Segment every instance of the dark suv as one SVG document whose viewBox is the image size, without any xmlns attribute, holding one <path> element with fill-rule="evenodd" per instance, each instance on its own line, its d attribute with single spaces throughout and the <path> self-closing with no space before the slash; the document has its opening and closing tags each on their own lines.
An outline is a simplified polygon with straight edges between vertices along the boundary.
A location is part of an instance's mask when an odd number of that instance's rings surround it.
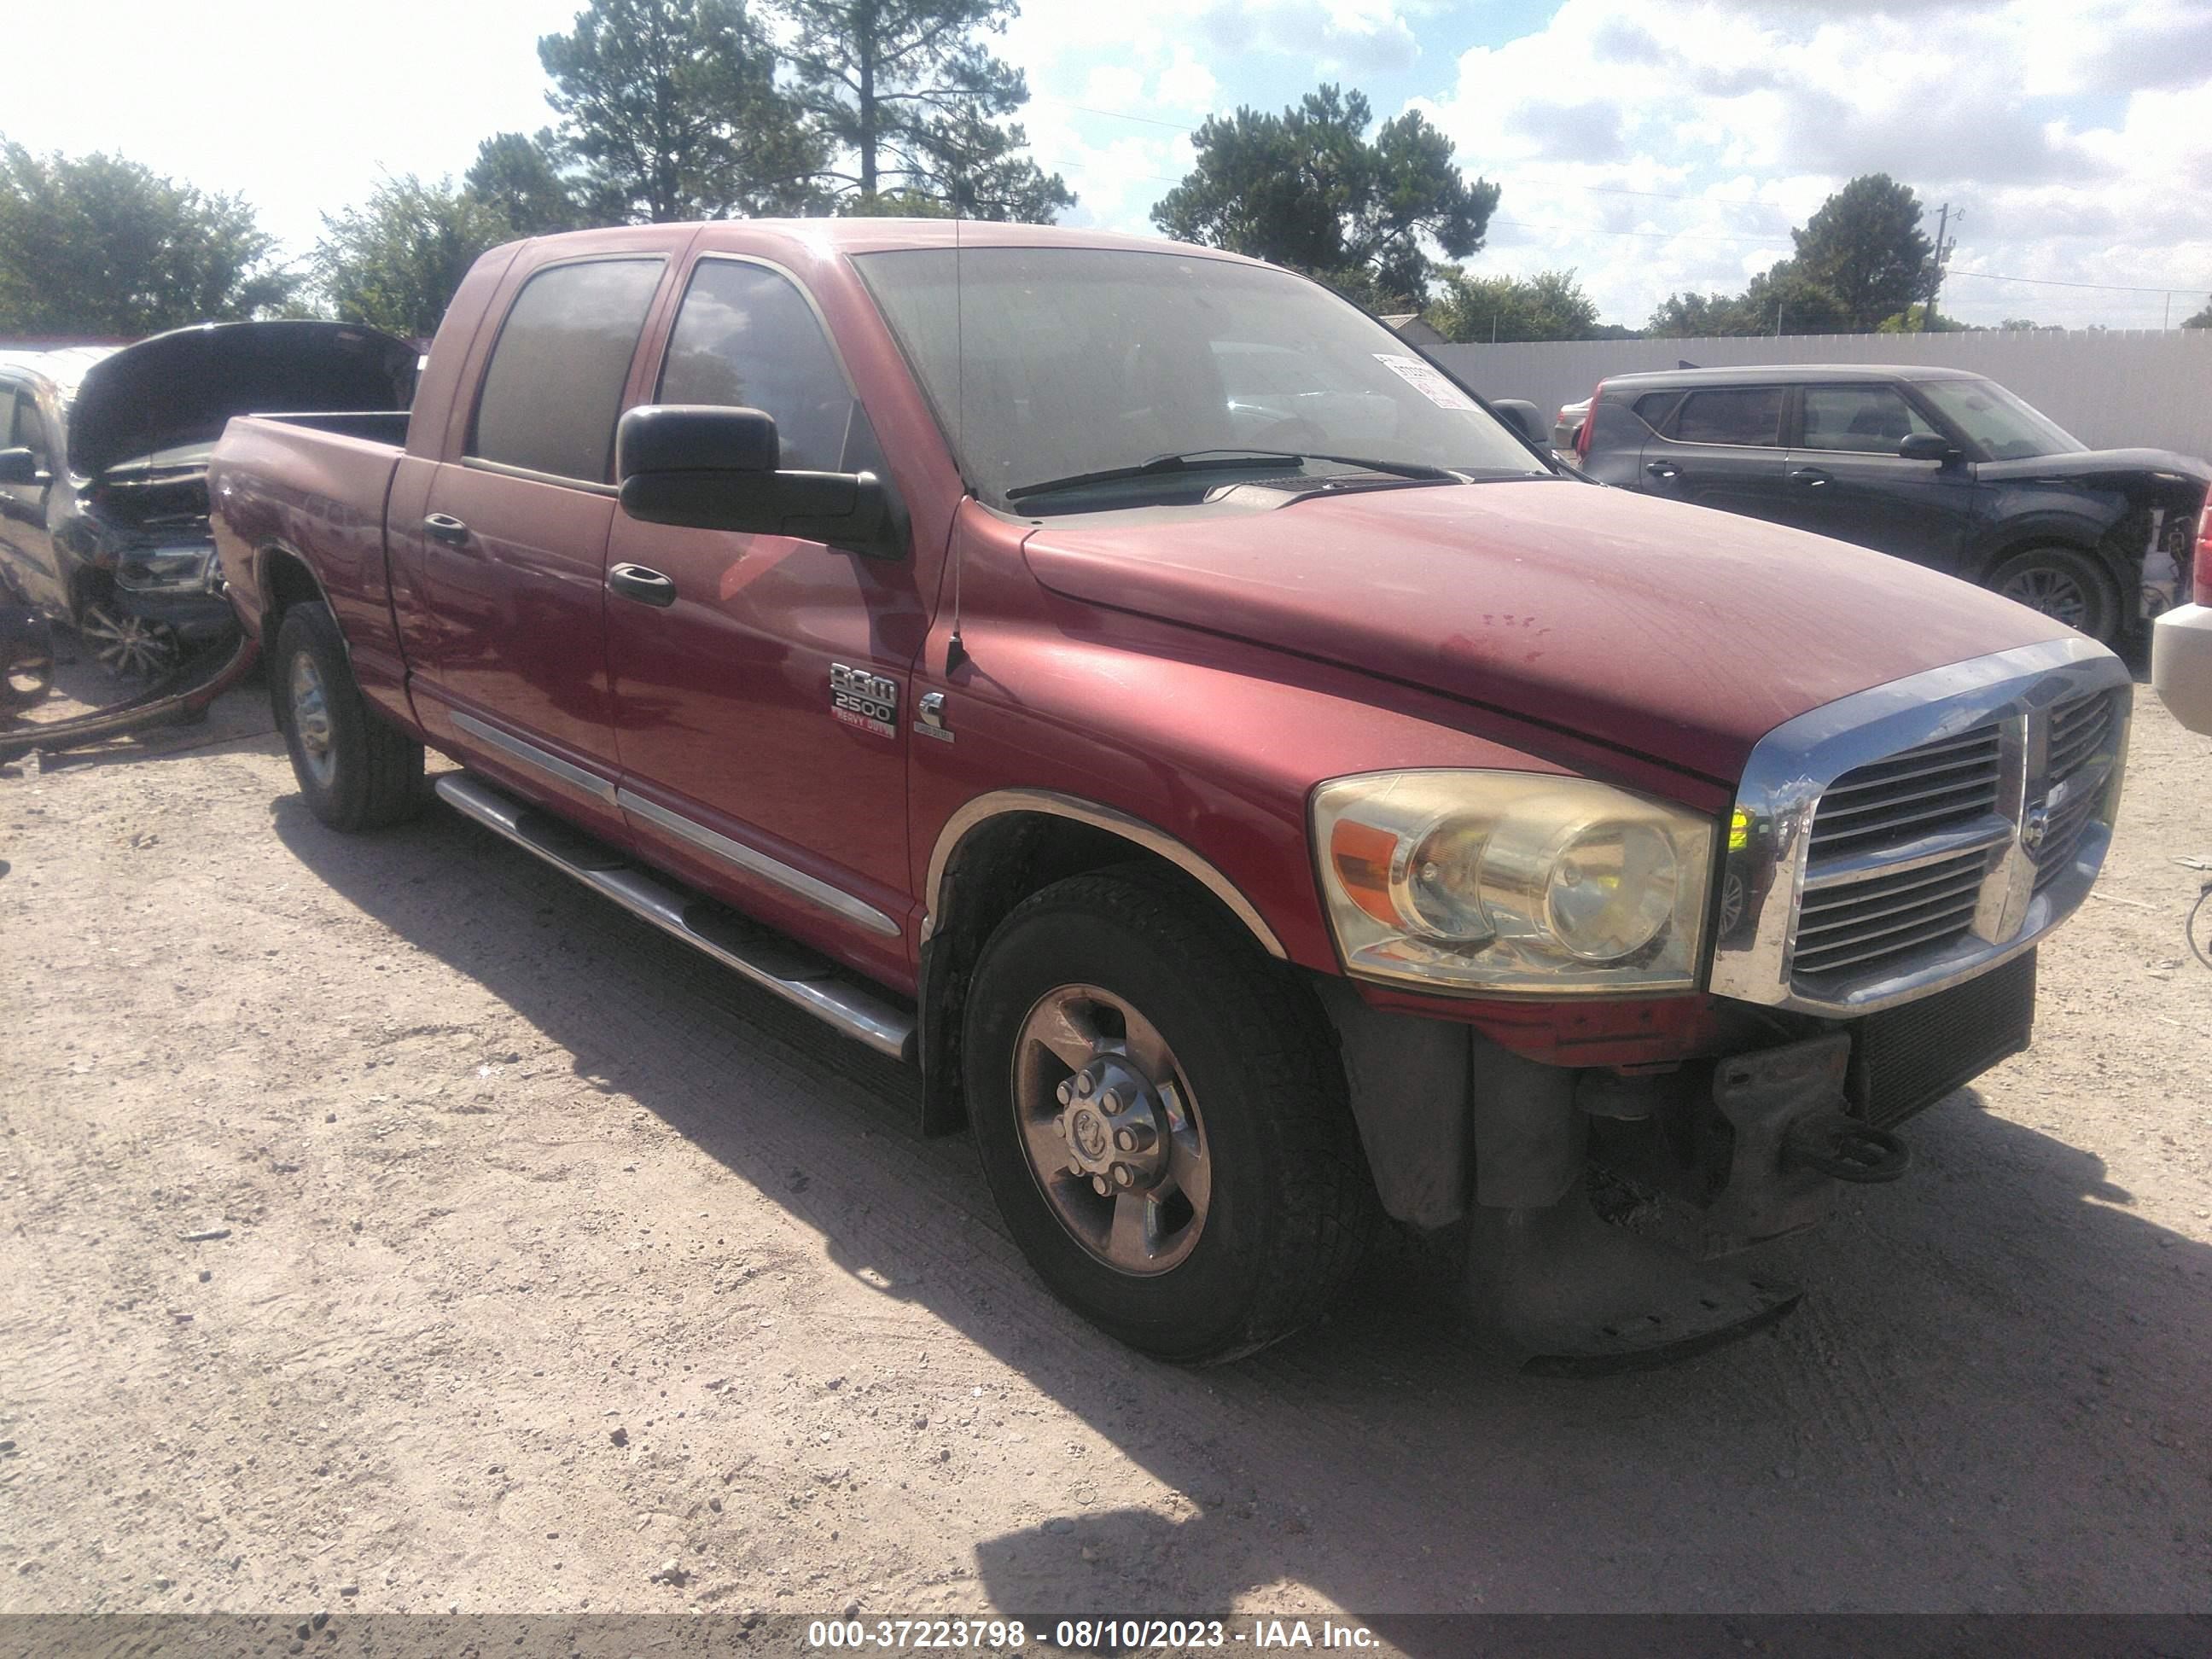
<svg viewBox="0 0 2212 1659">
<path fill-rule="evenodd" d="M 1801 365 L 1619 375 L 1599 384 L 1576 446 L 1585 470 L 1603 483 L 1778 522 L 1873 548 L 1990 587 L 2106 643 L 2172 600 L 2171 574 L 2212 479 L 2206 462 L 2155 449 L 2093 451 L 2005 388 L 1981 376 L 1948 368 L 1859 365 Z"/>
</svg>

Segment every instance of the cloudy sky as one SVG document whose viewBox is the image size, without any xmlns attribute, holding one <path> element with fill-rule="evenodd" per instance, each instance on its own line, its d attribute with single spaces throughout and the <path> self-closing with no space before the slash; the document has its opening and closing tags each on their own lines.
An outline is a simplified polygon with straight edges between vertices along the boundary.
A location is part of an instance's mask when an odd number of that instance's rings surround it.
<svg viewBox="0 0 2212 1659">
<path fill-rule="evenodd" d="M 1789 229 L 1852 173 L 1885 170 L 1964 216 L 1943 308 L 1965 319 L 2157 328 L 2197 310 L 2212 290 L 2212 3 L 2198 0 L 1032 0 L 1000 47 L 1028 72 L 1034 99 L 1024 116 L 1036 155 L 1080 193 L 1073 221 L 1144 231 L 1150 206 L 1190 165 L 1188 129 L 1210 111 L 1284 105 L 1324 78 L 1365 89 L 1380 116 L 1418 106 L 1454 138 L 1462 167 L 1502 183 L 1504 197 L 1476 269 L 1521 274 L 1573 266 L 1609 319 L 1638 325 L 1670 289 L 1735 287 L 1789 251 Z M 486 133 L 546 122 L 534 38 L 566 25 L 577 0 L 385 0 L 363 7 L 314 0 L 80 0 L 67 9 L 65 70 L 15 80 L 0 110 L 0 133 L 39 149 L 113 149 L 205 187 L 245 193 L 295 252 L 312 243 L 321 212 L 362 196 L 380 172 L 459 173 Z"/>
</svg>

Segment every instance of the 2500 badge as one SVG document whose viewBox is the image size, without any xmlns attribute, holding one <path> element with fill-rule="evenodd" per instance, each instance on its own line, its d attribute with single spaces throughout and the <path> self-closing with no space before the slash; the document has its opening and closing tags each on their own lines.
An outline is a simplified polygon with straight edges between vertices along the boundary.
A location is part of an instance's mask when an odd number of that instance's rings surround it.
<svg viewBox="0 0 2212 1659">
<path fill-rule="evenodd" d="M 834 662 L 830 670 L 830 687 L 833 715 L 841 722 L 889 738 L 896 735 L 899 687 L 894 679 Z"/>
</svg>

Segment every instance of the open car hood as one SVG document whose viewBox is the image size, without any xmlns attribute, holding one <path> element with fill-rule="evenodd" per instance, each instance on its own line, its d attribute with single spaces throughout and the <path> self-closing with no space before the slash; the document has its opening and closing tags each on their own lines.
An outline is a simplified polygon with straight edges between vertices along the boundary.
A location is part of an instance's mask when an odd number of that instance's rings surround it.
<svg viewBox="0 0 2212 1659">
<path fill-rule="evenodd" d="M 1148 510 L 1073 517 L 1041 526 L 1024 544 L 1030 567 L 1044 586 L 1073 598 L 1233 636 L 1417 686 L 1590 738 L 1720 782 L 1735 782 L 1758 738 L 1784 720 L 1855 691 L 1976 656 L 2067 635 L 2063 625 L 1987 592 L 1884 555 L 1747 518 L 1563 480 L 1394 489 L 1307 499 L 1273 511 Z"/>
<path fill-rule="evenodd" d="M 418 352 L 403 340 L 363 325 L 304 320 L 202 325 L 149 337 L 105 357 L 85 373 L 70 410 L 68 460 L 73 471 L 94 479 L 118 465 L 158 457 L 165 463 L 200 464 L 230 417 L 238 414 L 405 410 L 411 401 Z"/>
</svg>

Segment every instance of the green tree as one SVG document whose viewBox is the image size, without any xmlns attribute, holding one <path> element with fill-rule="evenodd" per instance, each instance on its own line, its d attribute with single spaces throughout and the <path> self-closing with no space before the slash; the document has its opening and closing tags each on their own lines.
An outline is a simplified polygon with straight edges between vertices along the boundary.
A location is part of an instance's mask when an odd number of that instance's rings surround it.
<svg viewBox="0 0 2212 1659">
<path fill-rule="evenodd" d="M 1210 117 L 1193 136 L 1198 166 L 1152 210 L 1152 222 L 1172 236 L 1275 261 L 1327 280 L 1378 310 L 1417 309 L 1425 301 L 1435 265 L 1425 247 L 1431 242 L 1455 260 L 1479 251 L 1500 192 L 1498 185 L 1478 179 L 1471 185 L 1455 166 L 1450 141 L 1415 111 L 1384 122 L 1370 141 L 1371 109 L 1364 94 L 1326 84 L 1279 115 L 1241 107 L 1230 118 Z"/>
<path fill-rule="evenodd" d="M 2203 308 L 2185 319 L 2180 326 L 2190 329 L 2212 328 L 2212 296 L 2208 296 L 2208 301 Z"/>
<path fill-rule="evenodd" d="M 567 174 L 561 142 L 549 128 L 532 136 L 513 131 L 496 134 L 480 143 L 477 159 L 464 177 L 464 188 L 477 200 L 498 212 L 515 237 L 532 237 L 586 228 L 592 220 L 577 183 Z"/>
<path fill-rule="evenodd" d="M 1425 313 L 1428 322 L 1451 342 L 1577 340 L 1591 337 L 1597 325 L 1597 307 L 1576 280 L 1574 270 L 1547 270 L 1528 280 L 1506 276 L 1474 276 L 1455 266 L 1445 265 L 1439 270 L 1443 292 Z"/>
<path fill-rule="evenodd" d="M 1702 337 L 1851 332 L 1842 303 L 1825 286 L 1809 277 L 1795 262 L 1784 259 L 1755 277 L 1741 295 L 1673 294 L 1654 311 L 1646 332 L 1660 337 Z"/>
<path fill-rule="evenodd" d="M 1919 228 L 1923 210 L 1915 191 L 1881 173 L 1856 177 L 1828 198 L 1803 228 L 1792 232 L 1797 271 L 1832 296 L 1841 308 L 1844 327 L 1852 331 L 1873 331 L 1884 318 L 1901 311 L 1925 291 L 1933 244 Z"/>
<path fill-rule="evenodd" d="M 776 55 L 739 0 L 592 0 L 568 33 L 540 37 L 538 54 L 553 85 L 547 100 L 562 120 L 559 137 L 580 165 L 587 215 L 598 222 L 664 222 L 802 210 L 819 200 L 811 181 L 824 164 L 823 146 L 775 79 Z"/>
<path fill-rule="evenodd" d="M 843 212 L 877 214 L 895 210 L 884 204 L 938 203 L 981 218 L 1048 222 L 1075 200 L 1059 174 L 1047 174 L 1024 152 L 1027 141 L 1022 126 L 1004 120 L 1029 97 L 1024 75 L 990 52 L 987 43 L 1019 14 L 1015 0 L 781 0 L 793 41 L 787 50 L 796 96 L 836 160 L 819 175 Z"/>
<path fill-rule="evenodd" d="M 275 240 L 261 230 L 253 210 L 238 196 L 205 194 L 115 155 L 37 156 L 19 143 L 0 143 L 0 331 L 34 335 L 141 336 L 202 321 L 240 319 L 277 311 L 290 301 L 302 278 L 275 263 Z"/>
<path fill-rule="evenodd" d="M 1881 333 L 1981 331 L 1979 325 L 1970 325 L 1936 309 L 1932 313 L 1924 301 L 1882 319 L 1875 331 Z"/>
<path fill-rule="evenodd" d="M 368 324 L 411 339 L 434 335 L 452 295 L 474 261 L 487 249 L 512 238 L 513 229 L 501 211 L 447 179 L 428 184 L 409 173 L 383 180 L 362 205 L 324 216 L 325 231 L 312 255 L 319 288 L 340 319 Z"/>
</svg>

